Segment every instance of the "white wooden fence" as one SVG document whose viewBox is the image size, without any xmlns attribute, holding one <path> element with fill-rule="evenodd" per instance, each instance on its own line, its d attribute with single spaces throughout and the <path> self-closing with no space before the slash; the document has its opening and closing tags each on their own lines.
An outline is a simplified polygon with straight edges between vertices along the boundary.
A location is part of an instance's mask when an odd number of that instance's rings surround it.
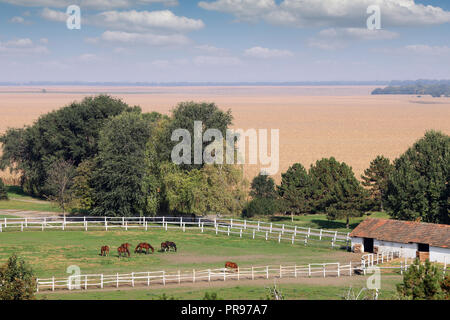
<svg viewBox="0 0 450 320">
<path fill-rule="evenodd" d="M 152 228 L 173 229 L 181 229 L 184 233 L 187 228 L 197 230 L 201 232 L 213 232 L 217 234 L 235 235 L 248 238 L 263 238 L 267 240 L 285 241 L 307 245 L 312 243 L 320 244 L 329 243 L 330 247 L 350 246 L 349 233 L 320 229 L 308 228 L 285 224 L 280 224 L 258 221 L 224 218 L 209 219 L 205 218 L 175 217 L 69 217 L 52 216 L 54 217 L 10 218 L 0 219 L 0 232 L 11 231 L 39 230 L 43 231 L 52 230 L 112 230 L 116 229 L 127 230 L 143 229 L 147 231 Z"/>
<path fill-rule="evenodd" d="M 335 263 L 322 263 L 303 265 L 293 265 L 287 266 L 279 265 L 257 266 L 239 268 L 236 270 L 222 268 L 216 269 L 165 271 L 134 272 L 123 274 L 91 274 L 72 276 L 61 278 L 37 278 L 37 291 L 65 289 L 69 290 L 78 289 L 82 289 L 86 290 L 94 288 L 96 289 L 111 288 L 159 285 L 204 282 L 235 280 L 249 280 L 279 278 L 316 277 L 331 277 L 352 276 L 355 270 L 359 270 L 362 266 L 358 263 L 351 262 L 347 264 Z"/>
</svg>

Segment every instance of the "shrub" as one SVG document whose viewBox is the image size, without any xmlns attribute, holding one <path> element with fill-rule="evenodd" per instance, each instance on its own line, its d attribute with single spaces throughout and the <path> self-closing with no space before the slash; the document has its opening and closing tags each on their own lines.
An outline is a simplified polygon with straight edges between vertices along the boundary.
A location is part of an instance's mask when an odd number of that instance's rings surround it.
<svg viewBox="0 0 450 320">
<path fill-rule="evenodd" d="M 1 178 L 0 180 L 0 200 L 8 200 L 8 197 L 7 193 L 6 188 Z"/>
<path fill-rule="evenodd" d="M 25 261 L 13 254 L 8 260 L 6 264 L 0 267 L 0 300 L 29 300 L 34 299 L 34 295 L 36 287 L 36 281 L 32 270 Z"/>
<path fill-rule="evenodd" d="M 254 216 L 255 215 L 272 215 L 277 212 L 279 207 L 278 202 L 277 200 L 269 198 L 258 198 L 251 200 L 248 204 L 243 213 L 244 216 L 249 218 Z"/>
</svg>

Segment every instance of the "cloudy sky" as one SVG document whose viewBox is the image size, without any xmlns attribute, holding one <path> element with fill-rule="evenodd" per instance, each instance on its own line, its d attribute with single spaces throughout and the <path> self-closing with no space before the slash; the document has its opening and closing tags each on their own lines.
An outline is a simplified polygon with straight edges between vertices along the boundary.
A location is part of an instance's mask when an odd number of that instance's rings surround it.
<svg viewBox="0 0 450 320">
<path fill-rule="evenodd" d="M 425 78 L 430 79 L 450 79 L 450 1 L 444 0 L 206 0 L 202 1 L 186 0 L 0 0 L 0 81 L 123 81 L 170 82 L 183 81 L 196 82 L 217 81 L 221 82 L 290 81 L 344 81 L 399 80 Z M 67 6 L 76 4 L 81 8 L 81 29 L 67 29 Z M 381 30 L 367 29 L 367 7 L 378 4 L 381 12 Z"/>
</svg>

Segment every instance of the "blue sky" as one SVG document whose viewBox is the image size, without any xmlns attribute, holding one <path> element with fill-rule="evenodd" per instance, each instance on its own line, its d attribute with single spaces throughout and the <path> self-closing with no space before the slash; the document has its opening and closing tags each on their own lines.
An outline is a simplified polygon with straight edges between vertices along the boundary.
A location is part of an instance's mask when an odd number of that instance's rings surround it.
<svg viewBox="0 0 450 320">
<path fill-rule="evenodd" d="M 450 1 L 438 0 L 229 0 L 188 1 L 184 0 L 0 0 L 0 81 L 120 81 L 173 82 L 178 81 L 201 82 L 309 81 L 398 80 L 425 78 L 430 79 L 450 79 Z M 81 8 L 81 29 L 69 30 L 66 25 L 66 8 L 73 3 Z M 381 30 L 369 30 L 365 23 L 369 16 L 366 12 L 368 5 L 379 5 L 381 17 Z"/>
</svg>

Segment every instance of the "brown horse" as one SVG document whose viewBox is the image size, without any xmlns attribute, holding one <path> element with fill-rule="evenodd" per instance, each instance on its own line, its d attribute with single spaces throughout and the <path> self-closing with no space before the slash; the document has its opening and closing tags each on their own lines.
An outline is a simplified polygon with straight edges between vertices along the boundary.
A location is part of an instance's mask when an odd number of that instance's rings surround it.
<svg viewBox="0 0 450 320">
<path fill-rule="evenodd" d="M 129 249 L 131 245 L 132 244 L 126 243 L 122 244 L 117 250 L 118 250 L 119 259 L 120 258 L 122 254 L 126 256 L 127 254 L 128 256 L 129 257 L 130 257 L 130 253 Z"/>
<path fill-rule="evenodd" d="M 233 262 L 227 261 L 225 264 L 225 268 L 228 269 L 232 269 L 236 271 L 237 271 L 238 267 L 238 265 L 237 264 Z"/>
<path fill-rule="evenodd" d="M 173 249 L 176 253 L 177 249 L 176 244 L 174 242 L 166 241 L 162 243 L 161 244 L 161 251 L 170 251 L 170 249 Z"/>
<path fill-rule="evenodd" d="M 141 254 L 143 250 L 147 251 L 144 253 L 148 254 L 150 249 L 154 254 L 154 248 L 148 243 L 139 243 L 135 249 L 135 253 L 140 252 Z"/>
<path fill-rule="evenodd" d="M 102 246 L 101 249 L 101 254 L 99 255 L 103 256 L 107 256 L 108 255 L 110 250 L 109 246 L 105 245 L 106 246 Z"/>
</svg>

